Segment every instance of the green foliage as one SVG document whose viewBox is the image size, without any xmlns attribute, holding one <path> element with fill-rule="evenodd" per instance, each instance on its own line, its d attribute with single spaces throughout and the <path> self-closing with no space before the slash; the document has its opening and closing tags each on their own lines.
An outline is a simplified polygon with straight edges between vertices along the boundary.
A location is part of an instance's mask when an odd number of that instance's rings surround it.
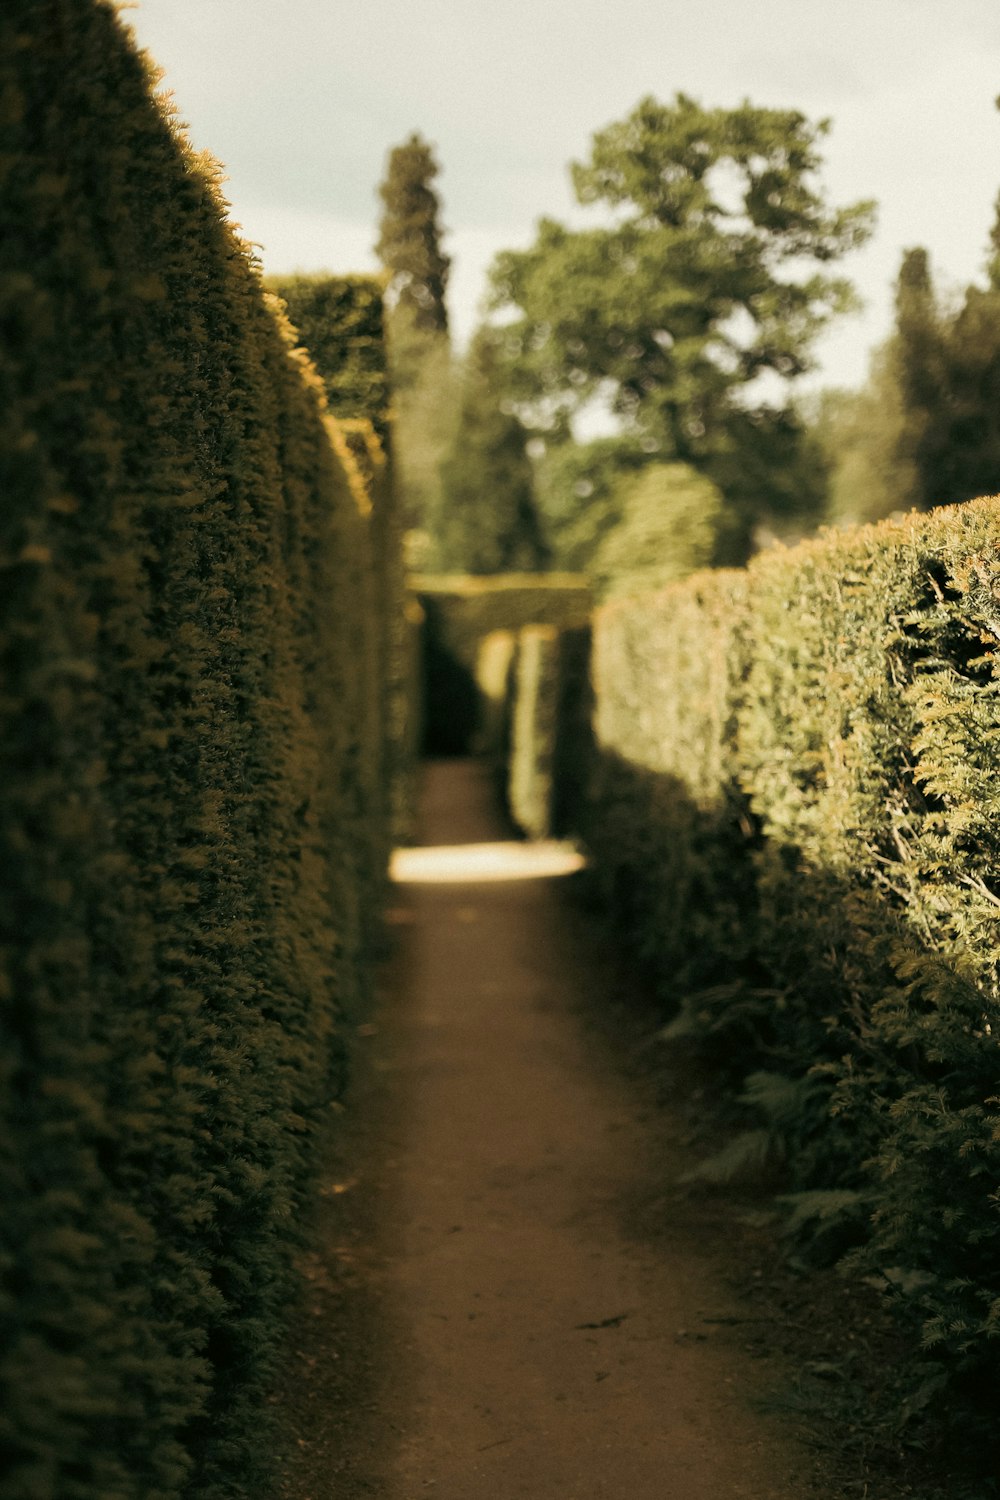
<svg viewBox="0 0 1000 1500">
<path fill-rule="evenodd" d="M 385 842 L 376 776 L 380 753 L 370 517 L 362 515 L 326 436 L 320 383 L 265 296 L 251 257 L 225 221 L 215 168 L 193 155 L 149 93 L 151 77 L 109 5 L 93 0 L 14 0 L 0 12 L 3 234 L 0 238 L 0 694 L 0 1171 L 5 1211 L 0 1232 L 0 1474 L 4 1500 L 224 1500 L 268 1490 L 266 1390 L 291 1284 L 291 1254 L 316 1131 L 343 1082 L 343 1033 L 367 990 L 366 946 L 381 885 Z"/>
<path fill-rule="evenodd" d="M 415 594 L 424 606 L 437 602 L 442 612 L 449 649 L 470 671 L 474 671 L 481 641 L 494 630 L 519 630 L 530 623 L 570 628 L 586 624 L 593 603 L 587 580 L 580 575 L 552 573 L 543 575 L 527 574 L 484 577 L 453 575 L 418 575 L 411 579 Z"/>
<path fill-rule="evenodd" d="M 723 519 L 723 498 L 712 482 L 686 464 L 649 464 L 622 484 L 621 519 L 606 534 L 596 552 L 589 571 L 597 594 L 603 597 L 654 590 L 708 565 L 714 556 Z"/>
<path fill-rule="evenodd" d="M 418 713 L 408 659 L 414 654 L 406 622 L 405 582 L 402 569 L 400 490 L 410 471 L 410 429 L 397 418 L 391 438 L 403 437 L 402 453 L 396 442 L 396 463 L 389 465 L 387 449 L 390 439 L 390 391 L 381 283 L 367 276 L 337 277 L 319 273 L 266 278 L 265 285 L 282 301 L 295 333 L 323 384 L 327 408 L 334 419 L 328 431 L 346 472 L 360 512 L 366 517 L 373 562 L 371 604 L 381 632 L 368 665 L 386 690 L 379 724 L 387 752 L 381 761 L 371 759 L 366 770 L 372 779 L 380 772 L 383 800 L 392 806 L 391 824 L 399 838 L 412 820 Z"/>
<path fill-rule="evenodd" d="M 435 562 L 436 548 L 435 526 L 442 507 L 441 484 L 441 465 L 454 428 L 455 375 L 448 335 L 420 330 L 406 309 L 396 309 L 389 319 L 388 342 L 392 396 L 392 443 L 395 473 L 405 525 L 424 560 L 418 564 L 423 567 Z"/>
<path fill-rule="evenodd" d="M 580 444 L 568 438 L 555 440 L 545 437 L 543 454 L 535 466 L 534 489 L 545 535 L 554 555 L 555 566 L 573 571 L 587 572 L 601 539 L 621 518 L 622 480 L 655 458 L 657 444 L 645 449 L 635 438 L 607 437 Z"/>
<path fill-rule="evenodd" d="M 476 680 L 487 693 L 487 709 L 491 708 L 501 681 L 506 694 L 494 739 L 485 744 L 501 769 L 500 788 L 512 821 L 530 838 L 561 837 L 576 829 L 587 798 L 592 758 L 590 727 L 592 703 L 589 678 L 590 626 L 528 625 L 510 640 L 511 651 L 505 654 L 498 632 L 485 639 Z M 489 729 L 489 712 L 483 718 Z"/>
<path fill-rule="evenodd" d="M 717 1016 L 721 1056 L 732 1055 L 760 1013 L 773 1008 L 765 996 L 734 1027 L 733 969 L 750 966 L 755 895 L 751 860 L 752 836 L 745 796 L 736 779 L 733 752 L 737 708 L 749 661 L 745 573 L 719 570 L 659 594 L 657 607 L 614 600 L 595 615 L 592 669 L 596 750 L 590 800 L 579 827 L 594 856 L 596 886 L 628 939 L 637 960 L 666 991 L 672 1009 L 683 994 L 692 996 L 692 1019 L 702 1031 Z"/>
<path fill-rule="evenodd" d="M 328 408 L 334 417 L 350 419 L 368 418 L 384 443 L 386 438 L 389 395 L 381 284 L 376 278 L 364 276 L 333 276 L 326 273 L 299 274 L 266 277 L 265 285 L 284 302 L 289 317 L 323 382 Z"/>
<path fill-rule="evenodd" d="M 889 350 L 884 347 L 873 352 L 866 385 L 858 392 L 837 391 L 822 393 L 813 431 L 829 468 L 828 518 L 840 524 L 877 521 L 915 507 L 918 490 L 918 476 L 912 456 L 904 457 L 905 409 Z"/>
<path fill-rule="evenodd" d="M 479 644 L 475 664 L 474 679 L 478 703 L 478 722 L 472 748 L 487 760 L 493 773 L 497 790 L 501 801 L 507 800 L 514 693 L 514 673 L 517 657 L 518 633 L 508 628 L 489 631 Z"/>
<path fill-rule="evenodd" d="M 479 574 L 543 571 L 549 558 L 535 499 L 533 471 L 526 450 L 528 435 L 518 417 L 502 405 L 497 378 L 497 337 L 485 327 L 475 335 L 463 365 L 454 432 L 442 462 L 440 504 L 427 520 L 440 570 Z"/>
<path fill-rule="evenodd" d="M 732 410 L 714 450 L 704 464 L 704 471 L 724 495 L 726 508 L 712 561 L 717 566 L 737 566 L 756 550 L 775 541 L 793 542 L 813 533 L 827 514 L 829 465 L 825 452 L 795 404 L 780 408 L 762 407 Z"/>
<path fill-rule="evenodd" d="M 658 975 L 665 1006 L 678 1012 L 668 1034 L 699 1042 L 739 1082 L 748 1131 L 707 1174 L 781 1156 L 795 1231 L 816 1234 L 832 1254 L 853 1243 L 852 1265 L 881 1278 L 946 1378 L 955 1419 L 970 1420 L 968 1400 L 992 1383 L 999 1287 L 996 1263 L 998 1141 L 995 1037 L 1000 930 L 996 749 L 1000 736 L 1000 574 L 996 561 L 997 501 L 981 501 L 760 554 L 744 575 L 698 575 L 655 596 L 606 605 L 595 618 L 596 764 L 586 830 L 601 886 L 632 934 L 636 952 Z M 926 1364 L 914 1363 L 914 1386 L 927 1378 Z"/>
<path fill-rule="evenodd" d="M 1000 419 L 997 402 L 1000 397 L 1000 285 L 985 288 L 969 287 L 962 306 L 947 328 L 945 382 L 929 405 L 922 467 L 925 505 L 955 502 L 1000 490 Z"/>
<path fill-rule="evenodd" d="M 417 331 L 444 334 L 449 326 L 444 298 L 450 261 L 441 251 L 441 230 L 438 220 L 440 202 L 432 184 L 439 171 L 431 146 L 415 133 L 390 152 L 385 177 L 378 191 L 384 205 L 376 254 L 389 275 L 389 293 L 392 306 L 409 314 Z"/>
<path fill-rule="evenodd" d="M 538 424 L 559 427 L 599 390 L 610 396 L 614 411 L 658 446 L 660 456 L 706 468 L 731 494 L 711 463 L 733 450 L 738 457 L 724 466 L 747 549 L 754 525 L 772 509 L 766 484 L 740 485 L 746 467 L 738 458 L 745 445 L 761 455 L 761 427 L 787 439 L 797 427 L 793 415 L 758 402 L 758 426 L 746 416 L 754 403 L 747 386 L 765 371 L 787 382 L 810 368 L 810 346 L 829 319 L 853 305 L 849 285 L 823 268 L 868 238 L 872 207 L 828 208 L 814 183 L 825 122 L 813 126 L 797 111 L 762 109 L 746 103 L 733 110 L 706 109 L 682 94 L 668 105 L 644 98 L 630 116 L 595 135 L 590 162 L 572 168 L 578 201 L 608 206 L 610 220 L 604 227 L 572 230 L 546 218 L 531 249 L 501 254 L 493 268 L 494 306 L 515 315 L 504 327 L 511 397 L 531 408 Z M 802 495 L 793 483 L 785 487 L 785 504 Z M 803 273 L 800 268 L 811 260 L 819 269 Z"/>
<path fill-rule="evenodd" d="M 424 556 L 423 562 L 436 567 L 431 519 L 439 513 L 441 500 L 440 466 L 453 426 L 453 378 L 445 296 L 449 259 L 441 252 L 440 203 L 432 184 L 439 170 L 430 146 L 417 133 L 390 152 L 385 177 L 378 191 L 384 203 L 376 252 L 387 276 L 387 334 L 392 401 L 394 466 L 404 522 Z"/>
</svg>

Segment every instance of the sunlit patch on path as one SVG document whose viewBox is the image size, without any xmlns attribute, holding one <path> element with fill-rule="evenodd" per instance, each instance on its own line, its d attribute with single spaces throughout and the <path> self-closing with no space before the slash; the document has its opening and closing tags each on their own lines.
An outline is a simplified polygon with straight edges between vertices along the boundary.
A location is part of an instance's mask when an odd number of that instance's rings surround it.
<svg viewBox="0 0 1000 1500">
<path fill-rule="evenodd" d="M 405 848 L 394 850 L 390 864 L 390 875 L 398 883 L 457 883 L 519 880 L 568 875 L 582 868 L 585 862 L 583 855 L 571 842 L 553 841 L 518 842 L 514 841 Z"/>
</svg>

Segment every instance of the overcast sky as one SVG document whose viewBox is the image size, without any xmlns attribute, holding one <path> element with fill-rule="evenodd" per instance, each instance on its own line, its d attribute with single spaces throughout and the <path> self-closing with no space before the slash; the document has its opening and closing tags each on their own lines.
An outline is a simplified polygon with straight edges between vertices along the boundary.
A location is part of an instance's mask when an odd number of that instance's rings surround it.
<svg viewBox="0 0 1000 1500">
<path fill-rule="evenodd" d="M 571 218 L 574 209 L 566 164 L 586 156 L 593 131 L 626 115 L 646 93 L 666 101 L 681 89 L 709 107 L 752 103 L 801 109 L 810 119 L 831 118 L 822 179 L 833 203 L 878 199 L 880 222 L 871 246 L 843 262 L 867 302 L 866 312 L 830 332 L 819 349 L 823 383 L 857 385 L 864 377 L 868 351 L 889 329 L 892 284 L 903 247 L 925 244 L 941 286 L 955 290 L 980 277 L 1000 179 L 1000 0 L 540 0 L 260 0 L 140 0 L 125 15 L 160 66 L 196 146 L 209 150 L 225 164 L 234 217 L 261 250 L 265 270 L 370 270 L 379 208 L 376 192 L 389 149 L 417 129 L 437 148 L 447 249 L 454 259 L 448 301 L 455 335 L 462 342 L 474 323 L 487 267 L 497 250 L 530 244 L 538 217 Z"/>
</svg>

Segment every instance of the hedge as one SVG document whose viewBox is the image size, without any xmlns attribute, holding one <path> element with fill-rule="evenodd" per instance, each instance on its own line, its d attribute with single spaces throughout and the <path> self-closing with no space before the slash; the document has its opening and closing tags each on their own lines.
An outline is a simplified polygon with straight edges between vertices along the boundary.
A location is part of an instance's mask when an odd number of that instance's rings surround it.
<svg viewBox="0 0 1000 1500">
<path fill-rule="evenodd" d="M 673 1037 L 691 1036 L 742 1081 L 744 1103 L 753 1125 L 716 1167 L 783 1154 L 792 1224 L 881 1281 L 917 1328 L 925 1358 L 910 1394 L 909 1414 L 933 1404 L 968 1419 L 963 1402 L 938 1403 L 941 1393 L 989 1389 L 1000 1325 L 1000 1136 L 997 997 L 1000 956 L 1000 658 L 1000 499 L 986 499 L 761 554 L 745 573 L 702 574 L 661 593 L 599 609 L 594 624 L 595 758 L 585 823 L 599 882 L 658 981 Z"/>
<path fill-rule="evenodd" d="M 584 808 L 592 750 L 590 726 L 591 700 L 588 675 L 590 639 L 589 627 L 559 630 L 553 626 L 526 626 L 511 642 L 512 652 L 506 675 L 507 698 L 493 755 L 506 766 L 501 791 L 512 820 L 525 835 L 534 839 L 561 836 L 577 828 Z M 499 656 L 494 637 L 488 637 L 481 657 Z"/>
<path fill-rule="evenodd" d="M 324 427 L 322 387 L 265 297 L 254 262 L 226 222 L 215 167 L 193 154 L 150 93 L 151 75 L 110 5 L 94 0 L 9 0 L 0 13 L 0 489 L 0 1026 L 2 1226 L 0 1230 L 0 1487 L 6 1500 L 212 1500 L 268 1491 L 266 1392 L 290 1283 L 291 1252 L 315 1135 L 342 1083 L 344 1033 L 369 987 L 365 954 L 387 838 L 367 770 L 380 756 L 370 518 L 362 513 Z"/>
<path fill-rule="evenodd" d="M 518 632 L 528 625 L 552 625 L 564 629 L 585 626 L 593 603 L 587 579 L 575 574 L 509 574 L 485 577 L 465 575 L 416 575 L 409 580 L 424 613 L 424 669 L 426 713 L 423 748 L 433 754 L 465 754 L 475 745 L 485 720 L 495 719 L 495 712 L 482 700 L 476 679 L 480 651 L 486 638 L 498 631 Z"/>
<path fill-rule="evenodd" d="M 264 284 L 281 300 L 297 337 L 322 381 L 330 416 L 329 430 L 362 512 L 371 516 L 371 543 L 375 564 L 376 608 L 384 630 L 378 647 L 379 671 L 386 691 L 381 713 L 385 752 L 380 768 L 392 842 L 404 842 L 413 825 L 416 769 L 421 717 L 418 680 L 413 671 L 413 606 L 407 591 L 403 567 L 402 525 L 391 459 L 390 397 L 381 279 L 374 277 L 301 274 L 267 277 Z"/>
<path fill-rule="evenodd" d="M 336 276 L 323 272 L 266 277 L 265 285 L 284 302 L 288 314 L 323 381 L 330 412 L 338 419 L 369 419 L 384 444 L 388 434 L 390 396 L 384 328 L 384 314 L 381 279 L 369 275 Z"/>
</svg>

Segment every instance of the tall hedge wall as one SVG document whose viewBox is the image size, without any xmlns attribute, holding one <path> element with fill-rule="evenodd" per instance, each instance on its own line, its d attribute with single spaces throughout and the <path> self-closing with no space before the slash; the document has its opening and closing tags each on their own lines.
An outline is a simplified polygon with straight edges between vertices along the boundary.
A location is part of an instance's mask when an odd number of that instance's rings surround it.
<svg viewBox="0 0 1000 1500">
<path fill-rule="evenodd" d="M 702 575 L 655 595 L 598 610 L 593 631 L 597 753 L 586 829 L 603 886 L 659 980 L 675 1036 L 692 1035 L 743 1082 L 748 1152 L 784 1154 L 792 1222 L 878 1276 L 916 1326 L 925 1357 L 908 1410 L 968 1411 L 937 1400 L 945 1389 L 982 1392 L 995 1374 L 1000 1311 L 1000 1064 L 997 1047 L 1000 958 L 1000 500 L 988 499 L 763 554 L 744 573 Z"/>
<path fill-rule="evenodd" d="M 370 514 L 375 570 L 374 590 L 379 600 L 383 631 L 378 650 L 385 693 L 382 710 L 385 751 L 380 769 L 390 815 L 391 836 L 395 842 L 404 841 L 412 825 L 420 721 L 419 684 L 411 667 L 414 648 L 413 607 L 406 588 L 402 549 L 402 522 L 393 475 L 389 384 L 381 281 L 376 277 L 301 273 L 266 278 L 265 285 L 281 300 L 299 341 L 322 380 L 331 419 L 331 436 L 364 512 Z"/>
<path fill-rule="evenodd" d="M 327 439 L 319 384 L 268 303 L 253 262 L 225 222 L 214 167 L 193 155 L 150 94 L 150 74 L 109 5 L 96 0 L 10 0 L 0 11 L 0 695 L 0 1172 L 4 1209 L 0 1225 L 0 1489 L 6 1500 L 167 1500 L 266 1493 L 264 1395 L 288 1286 L 291 1243 L 314 1130 L 341 1086 L 343 1021 L 354 1014 L 367 984 L 363 949 L 386 840 L 363 770 L 378 754 L 367 554 L 370 526 Z"/>
</svg>

